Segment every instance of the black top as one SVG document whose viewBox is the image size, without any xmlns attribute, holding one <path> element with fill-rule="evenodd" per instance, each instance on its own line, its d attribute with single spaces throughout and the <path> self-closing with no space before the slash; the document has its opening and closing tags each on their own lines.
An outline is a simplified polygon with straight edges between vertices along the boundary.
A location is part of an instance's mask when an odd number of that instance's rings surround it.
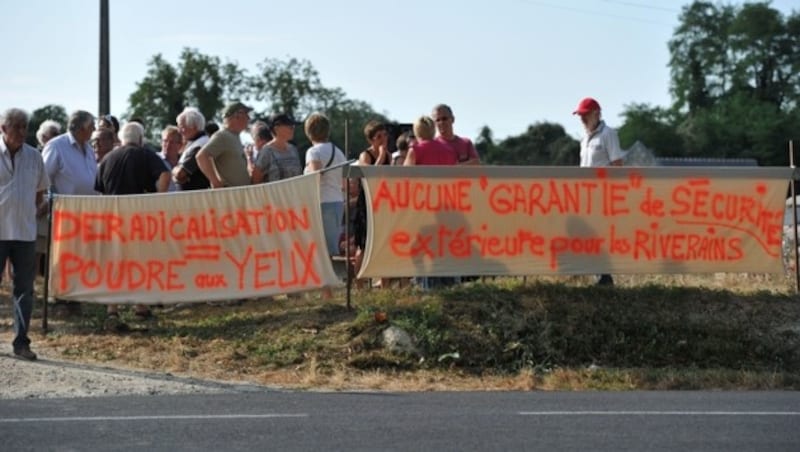
<svg viewBox="0 0 800 452">
<path fill-rule="evenodd" d="M 203 146 L 196 146 L 184 151 L 185 155 L 181 158 L 182 162 L 180 164 L 187 173 L 187 181 L 181 184 L 177 184 L 179 190 L 193 190 L 206 189 L 210 187 L 210 183 L 206 176 L 199 168 L 196 161 L 196 155 Z M 202 132 L 191 140 L 195 141 L 202 136 L 206 134 Z"/>
<path fill-rule="evenodd" d="M 142 194 L 156 191 L 156 183 L 162 173 L 169 171 L 160 156 L 142 147 L 131 145 L 126 145 L 114 149 L 106 155 L 99 165 L 95 182 L 95 190 L 108 195 Z"/>
</svg>

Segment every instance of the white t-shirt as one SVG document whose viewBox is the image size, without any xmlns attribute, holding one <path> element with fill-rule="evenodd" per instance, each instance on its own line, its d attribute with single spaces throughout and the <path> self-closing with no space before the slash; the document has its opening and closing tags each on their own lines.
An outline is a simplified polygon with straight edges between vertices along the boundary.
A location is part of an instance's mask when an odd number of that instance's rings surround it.
<svg viewBox="0 0 800 452">
<path fill-rule="evenodd" d="M 346 162 L 346 158 L 341 150 L 336 147 L 333 143 L 327 142 L 328 143 L 316 144 L 307 150 L 305 159 L 306 165 L 304 172 L 306 174 L 311 172 L 309 165 L 312 161 L 319 161 L 322 168 L 321 183 L 321 202 L 344 202 L 344 197 L 342 190 L 342 183 L 343 171 L 341 167 L 333 170 L 323 170 L 327 167 L 332 167 Z M 335 152 L 332 161 L 331 158 L 332 152 Z"/>
</svg>

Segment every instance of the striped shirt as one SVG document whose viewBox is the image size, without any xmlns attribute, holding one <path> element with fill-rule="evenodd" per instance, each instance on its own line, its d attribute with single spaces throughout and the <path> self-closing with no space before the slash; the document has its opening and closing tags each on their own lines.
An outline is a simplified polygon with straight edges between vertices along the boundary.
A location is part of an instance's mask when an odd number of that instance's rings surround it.
<svg viewBox="0 0 800 452">
<path fill-rule="evenodd" d="M 37 236 L 36 207 L 36 193 L 47 189 L 49 182 L 40 153 L 34 148 L 26 144 L 17 152 L 12 163 L 11 155 L 3 137 L 0 141 L 0 241 L 35 241 Z"/>
<path fill-rule="evenodd" d="M 83 144 L 83 150 L 71 133 L 67 132 L 49 141 L 45 146 L 42 153 L 46 170 L 52 184 L 53 192 L 70 195 L 97 195 L 94 186 L 97 170 L 97 165 L 93 150 L 88 142 Z"/>
</svg>

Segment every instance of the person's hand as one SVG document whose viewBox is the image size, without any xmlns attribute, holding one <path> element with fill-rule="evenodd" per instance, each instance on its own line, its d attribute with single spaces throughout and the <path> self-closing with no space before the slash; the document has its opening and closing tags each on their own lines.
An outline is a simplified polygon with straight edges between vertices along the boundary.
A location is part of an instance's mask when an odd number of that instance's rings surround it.
<svg viewBox="0 0 800 452">
<path fill-rule="evenodd" d="M 48 201 L 44 200 L 37 208 L 37 212 L 36 214 L 37 218 L 42 218 L 47 216 L 48 214 L 49 209 L 49 205 Z"/>
<path fill-rule="evenodd" d="M 188 173 L 184 170 L 182 166 L 178 165 L 172 169 L 172 179 L 178 184 L 185 184 L 188 180 Z"/>
<path fill-rule="evenodd" d="M 388 149 L 383 145 L 382 145 L 378 147 L 379 153 L 376 163 L 380 162 L 381 165 L 386 160 L 388 152 Z"/>
</svg>

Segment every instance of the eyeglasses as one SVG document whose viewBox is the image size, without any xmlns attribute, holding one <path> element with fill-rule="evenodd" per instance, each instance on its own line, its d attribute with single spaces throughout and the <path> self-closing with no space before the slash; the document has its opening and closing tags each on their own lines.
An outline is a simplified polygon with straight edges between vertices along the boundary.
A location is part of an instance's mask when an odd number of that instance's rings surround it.
<svg viewBox="0 0 800 452">
<path fill-rule="evenodd" d="M 439 117 L 435 119 L 435 122 L 438 123 L 449 121 L 452 118 L 445 116 L 441 117 Z"/>
</svg>

